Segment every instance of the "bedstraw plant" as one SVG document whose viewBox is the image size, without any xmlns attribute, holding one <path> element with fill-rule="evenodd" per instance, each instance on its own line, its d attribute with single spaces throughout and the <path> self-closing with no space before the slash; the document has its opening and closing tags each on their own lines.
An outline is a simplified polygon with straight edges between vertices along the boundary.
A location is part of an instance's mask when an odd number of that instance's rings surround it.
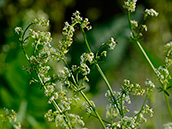
<svg viewBox="0 0 172 129">
<path fill-rule="evenodd" d="M 85 31 L 89 31 L 92 28 L 88 19 L 80 16 L 80 12 L 76 11 L 71 18 L 71 23 L 67 22 L 64 23 L 64 27 L 62 31 L 63 38 L 56 44 L 58 44 L 56 48 L 51 45 L 52 40 L 51 33 L 46 31 L 41 31 L 40 28 L 49 26 L 49 20 L 42 18 L 35 19 L 24 29 L 20 27 L 15 27 L 15 32 L 20 36 L 19 41 L 23 52 L 28 62 L 28 64 L 24 67 L 31 76 L 30 83 L 36 83 L 40 85 L 40 88 L 44 89 L 44 93 L 47 98 L 47 104 L 51 104 L 52 108 L 47 111 L 44 116 L 49 122 L 54 122 L 57 128 L 73 129 L 80 128 L 87 129 L 83 119 L 80 115 L 73 112 L 75 106 L 81 106 L 84 111 L 92 117 L 99 120 L 101 126 L 105 129 L 131 129 L 140 128 L 140 125 L 147 122 L 145 114 L 149 115 L 151 118 L 153 115 L 153 110 L 146 102 L 151 93 L 155 89 L 155 85 L 151 80 L 147 79 L 145 82 L 145 90 L 138 84 L 132 84 L 130 80 L 125 79 L 119 91 L 114 91 L 104 73 L 99 65 L 100 62 L 106 57 L 109 50 L 114 50 L 118 42 L 112 38 L 107 42 L 102 44 L 96 52 L 93 52 L 89 44 Z M 172 121 L 172 115 L 169 100 L 169 93 L 168 91 L 171 87 L 169 81 L 171 77 L 168 69 L 172 63 L 171 55 L 172 49 L 172 44 L 171 42 L 166 45 L 166 56 L 164 65 L 156 69 L 142 47 L 140 40 L 143 36 L 142 32 L 147 31 L 147 27 L 144 23 L 149 16 L 158 16 L 158 13 L 152 9 L 145 9 L 143 20 L 139 23 L 130 17 L 131 13 L 135 12 L 137 0 L 129 0 L 124 2 L 124 8 L 127 9 L 129 26 L 131 33 L 130 38 L 132 42 L 136 43 L 147 60 L 154 72 L 158 81 L 159 81 L 162 86 L 157 88 L 164 93 L 170 117 Z M 89 79 L 88 76 L 93 68 L 96 68 L 106 85 L 107 89 L 105 96 L 108 102 L 106 106 L 106 117 L 103 117 L 97 110 L 96 104 L 88 98 L 84 91 L 85 87 L 85 82 L 89 83 Z M 69 66 L 67 54 L 73 42 L 74 33 L 77 29 L 81 30 L 85 44 L 83 44 L 88 49 L 80 57 L 80 64 Z M 144 99 L 140 108 L 129 115 L 130 111 L 127 106 L 129 104 L 134 104 L 130 98 L 132 96 L 143 96 Z M 64 67 L 60 68 L 56 71 L 52 64 L 59 64 L 63 64 Z M 169 123 L 164 126 L 171 126 L 171 124 Z M 5 123 L 8 117 L 3 119 Z M 32 48 L 28 47 L 32 45 Z"/>
</svg>

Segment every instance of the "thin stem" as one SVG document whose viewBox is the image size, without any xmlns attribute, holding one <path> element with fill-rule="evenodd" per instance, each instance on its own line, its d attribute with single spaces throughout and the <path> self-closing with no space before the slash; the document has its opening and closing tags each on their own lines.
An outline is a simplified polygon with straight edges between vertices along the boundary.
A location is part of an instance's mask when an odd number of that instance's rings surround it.
<svg viewBox="0 0 172 129">
<path fill-rule="evenodd" d="M 123 106 L 123 94 L 122 92 L 121 99 L 121 112 L 123 113 L 123 117 L 124 117 L 124 113 Z"/>
<path fill-rule="evenodd" d="M 143 54 L 150 65 L 154 72 L 157 77 L 155 66 L 154 68 L 154 66 L 149 58 L 143 48 L 139 42 L 140 41 L 136 41 L 136 42 Z M 172 121 L 172 113 L 169 101 L 169 97 L 167 96 L 165 92 L 164 93 L 165 99 L 167 106 L 171 121 Z M 164 88 L 163 84 L 164 85 L 162 82 L 159 78 L 158 76 L 158 79 L 162 87 Z M 165 90 L 166 90 L 166 89 L 165 88 Z"/>
<path fill-rule="evenodd" d="M 168 110 L 170 116 L 171 122 L 172 120 L 172 114 L 170 104 L 169 100 L 168 95 L 164 93 L 165 98 Z"/>
<path fill-rule="evenodd" d="M 28 29 L 32 24 L 33 26 L 33 23 L 31 23 L 31 25 L 30 23 L 24 31 L 22 37 L 22 41 L 20 41 L 22 49 L 23 52 L 31 67 L 32 67 L 32 65 L 28 56 L 25 49 L 23 43 L 24 45 L 24 39 L 25 41 L 24 36 L 25 34 Z M 53 106 L 54 104 L 55 109 L 59 111 L 61 113 L 63 113 L 59 106 L 58 105 L 54 99 L 52 102 Z M 41 78 L 36 70 L 35 71 L 36 75 L 37 75 L 39 80 L 41 83 L 41 84 L 44 88 L 46 90 L 45 84 Z M 69 129 L 72 129 L 72 127 L 70 123 L 70 122 L 69 118 L 67 121 L 66 118 L 67 117 L 63 117 L 64 120 L 67 125 L 68 125 Z M 68 114 L 64 113 L 65 116 L 68 116 L 66 115 Z"/>
<path fill-rule="evenodd" d="M 102 119 L 102 121 L 108 124 L 110 124 L 112 123 Z M 89 114 L 92 116 L 97 118 L 97 116 L 93 114 Z"/>
<path fill-rule="evenodd" d="M 137 115 L 137 117 L 135 121 L 135 123 L 136 123 L 138 119 L 141 112 L 142 112 L 147 100 L 149 96 L 149 91 L 147 91 L 147 93 L 143 103 L 141 108 L 139 112 L 140 113 L 135 114 Z"/>
<path fill-rule="evenodd" d="M 134 42 L 136 42 L 136 43 L 140 49 L 146 59 L 153 70 L 156 76 L 158 76 L 156 72 L 156 69 L 147 55 L 145 51 L 141 45 L 137 38 L 133 38 Z M 166 104 L 167 104 L 168 111 L 170 116 L 172 122 L 172 113 L 169 101 L 169 99 L 165 92 L 164 92 Z M 132 33 L 133 37 L 135 37 L 133 30 L 131 27 L 130 17 L 130 13 L 128 10 L 128 20 L 130 29 Z M 162 81 L 161 81 L 159 77 L 158 78 L 158 79 L 160 83 L 164 90 L 164 85 Z M 146 19 L 145 17 L 144 20 Z"/>
<path fill-rule="evenodd" d="M 112 97 L 115 105 L 116 105 L 117 108 L 120 113 L 121 116 L 124 117 L 124 114 L 119 107 L 119 106 L 115 97 L 112 89 L 105 75 L 98 64 L 96 64 L 97 69 L 105 82 L 107 86 L 109 91 L 110 91 Z"/>
<path fill-rule="evenodd" d="M 111 121 L 111 125 L 113 125 L 113 117 L 112 115 L 113 111 L 112 113 L 113 109 L 111 107 L 110 110 L 110 115 Z"/>
<path fill-rule="evenodd" d="M 82 31 L 85 42 L 88 49 L 91 54 L 92 51 L 91 50 L 88 42 L 87 39 L 84 29 L 81 27 L 81 31 Z"/>
<path fill-rule="evenodd" d="M 21 38 L 22 38 L 23 41 L 25 41 L 24 37 L 26 32 L 29 28 L 31 26 L 35 23 L 33 22 L 29 24 L 24 31 Z M 26 40 L 28 38 L 27 36 Z"/>
<path fill-rule="evenodd" d="M 148 62 L 155 73 L 156 75 L 156 70 L 154 66 L 147 55 L 145 51 L 141 45 L 139 41 L 136 41 L 137 44 L 145 57 Z"/>
<path fill-rule="evenodd" d="M 99 121 L 100 122 L 104 129 L 106 129 L 106 127 L 102 119 L 99 114 L 96 110 L 95 108 L 85 94 L 82 90 L 79 91 L 80 93 L 89 105 L 91 107 L 92 107 L 93 110 L 96 115 L 96 119 L 97 117 Z M 79 87 L 75 78 L 72 72 L 70 70 L 72 77 L 72 79 L 77 89 Z M 63 59 L 64 64 L 69 68 L 67 69 L 70 69 L 66 61 L 64 60 Z"/>
<path fill-rule="evenodd" d="M 106 84 L 108 88 L 108 89 L 110 92 L 113 99 L 114 103 L 116 106 L 122 117 L 124 117 L 124 113 L 122 112 L 121 111 L 115 97 L 113 93 L 113 91 L 110 85 L 110 84 L 107 79 L 105 75 L 98 64 L 96 62 L 96 67 L 102 77 Z M 88 42 L 87 39 L 84 29 L 81 27 L 81 31 L 82 31 L 85 42 L 88 49 L 91 54 L 92 51 L 91 50 Z"/>
<path fill-rule="evenodd" d="M 129 27 L 133 37 L 135 36 L 134 33 L 134 32 L 131 26 L 131 14 L 129 10 L 128 12 L 128 19 Z"/>
<path fill-rule="evenodd" d="M 83 92 L 84 91 L 80 91 L 81 94 L 87 102 L 92 108 L 97 117 L 99 121 L 103 127 L 105 129 L 106 129 L 106 127 L 98 112 L 97 112 L 95 108 L 90 101 Z"/>
</svg>

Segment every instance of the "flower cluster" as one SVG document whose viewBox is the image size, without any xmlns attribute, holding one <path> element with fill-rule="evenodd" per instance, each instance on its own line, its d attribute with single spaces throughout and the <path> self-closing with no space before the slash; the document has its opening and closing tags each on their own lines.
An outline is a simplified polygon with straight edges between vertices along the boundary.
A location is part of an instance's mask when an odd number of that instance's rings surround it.
<svg viewBox="0 0 172 129">
<path fill-rule="evenodd" d="M 134 84 L 136 85 L 130 83 L 130 81 L 125 79 L 124 82 L 122 90 L 124 93 L 131 93 L 133 95 L 143 95 L 145 92 L 145 90 L 140 88 L 142 87 L 138 84 Z"/>
<path fill-rule="evenodd" d="M 45 118 L 47 118 L 49 122 L 55 122 L 56 126 L 56 127 L 60 127 L 60 126 L 67 129 L 69 128 L 64 121 L 63 118 L 66 117 L 65 115 L 61 114 L 60 113 L 56 111 L 52 111 L 52 109 L 49 109 L 47 113 L 43 116 L 45 116 Z M 69 116 L 66 116 L 70 119 L 71 125 L 72 127 L 77 128 L 85 129 L 87 128 L 82 128 L 80 127 L 85 126 L 85 124 L 82 119 L 83 118 L 79 116 L 74 114 L 66 114 Z"/>
<path fill-rule="evenodd" d="M 153 117 L 154 112 L 153 112 L 153 109 L 151 108 L 148 105 L 145 105 L 145 107 L 143 107 L 143 110 L 140 113 L 139 111 L 135 111 L 136 116 L 135 117 L 140 123 L 147 122 L 147 119 L 144 117 L 144 114 L 146 114 L 149 115 L 150 117 Z M 136 117 L 137 116 L 137 117 Z M 137 118 L 138 118 L 138 119 Z"/>
<path fill-rule="evenodd" d="M 150 80 L 148 78 L 145 82 L 145 84 L 147 88 L 148 91 L 152 91 L 153 88 L 155 88 L 155 84 Z"/>
<path fill-rule="evenodd" d="M 129 21 L 131 22 L 131 28 L 133 29 L 137 27 L 138 27 L 138 25 L 137 21 L 133 20 Z"/>
<path fill-rule="evenodd" d="M 172 122 L 168 122 L 170 123 L 164 124 L 164 129 L 172 129 Z"/>
<path fill-rule="evenodd" d="M 106 107 L 106 118 L 118 118 L 119 117 L 119 113 L 114 106 L 110 103 L 110 105 L 109 103 Z"/>
<path fill-rule="evenodd" d="M 72 65 L 72 71 L 75 72 L 81 73 L 86 79 L 87 80 L 88 80 L 87 76 L 90 72 L 90 69 L 88 65 L 90 65 L 94 63 L 95 63 L 94 60 L 94 53 L 90 52 L 92 53 L 84 53 L 80 56 L 81 62 L 80 60 L 80 65 L 79 66 L 75 65 Z"/>
<path fill-rule="evenodd" d="M 92 108 L 95 108 L 95 104 L 92 100 L 90 101 L 91 105 L 86 102 L 83 103 L 83 108 L 86 110 L 88 114 L 91 114 L 92 113 L 94 109 Z"/>
<path fill-rule="evenodd" d="M 124 6 L 123 7 L 127 9 L 129 11 L 134 12 L 136 7 L 136 4 L 137 0 L 129 0 L 124 2 Z"/>
<path fill-rule="evenodd" d="M 114 50 L 114 49 L 118 43 L 118 42 L 113 39 L 115 38 L 111 38 L 110 40 L 105 43 L 102 43 L 102 44 L 99 48 L 95 55 L 95 60 L 97 63 L 104 60 L 107 55 L 108 50 Z"/>
<path fill-rule="evenodd" d="M 170 42 L 165 45 L 166 51 L 165 50 L 166 55 L 165 62 L 165 66 L 168 68 L 170 65 L 171 67 L 172 61 L 171 57 L 172 53 L 172 41 Z"/>
<path fill-rule="evenodd" d="M 105 44 L 109 46 L 110 50 L 113 50 L 115 47 L 117 43 L 118 42 L 113 39 L 115 38 L 112 38 Z"/>
<path fill-rule="evenodd" d="M 14 128 L 15 129 L 21 129 L 21 124 L 18 122 L 16 122 L 17 120 L 16 114 L 17 115 L 15 111 L 13 109 L 11 110 L 6 109 L 8 108 L 4 108 L 5 113 L 3 114 L 5 115 L 0 115 L 0 119 L 2 116 L 2 121 L 5 125 L 6 122 L 11 123 L 12 123 L 12 124 Z"/>
<path fill-rule="evenodd" d="M 17 27 L 16 26 L 15 31 L 18 35 L 23 31 L 21 27 Z"/>
<path fill-rule="evenodd" d="M 146 9 L 145 12 L 147 15 L 152 16 L 156 16 L 157 17 L 159 13 L 157 12 L 153 9 Z"/>
<path fill-rule="evenodd" d="M 45 17 L 41 17 L 41 18 L 34 19 L 33 22 L 35 24 L 42 26 L 49 26 L 49 19 L 48 21 Z"/>
<path fill-rule="evenodd" d="M 137 127 L 137 123 L 135 123 L 135 121 L 133 117 L 124 116 L 121 120 L 121 121 L 118 122 L 117 126 L 120 128 L 124 128 L 133 129 Z"/>
<path fill-rule="evenodd" d="M 80 12 L 79 11 L 75 11 L 77 12 L 73 13 L 73 17 L 71 17 L 72 23 L 70 24 L 67 22 L 65 22 L 65 23 L 62 34 L 63 34 L 63 38 L 59 43 L 58 47 L 60 52 L 62 55 L 66 54 L 69 50 L 68 48 L 72 45 L 73 41 L 73 38 L 75 30 L 75 26 L 78 24 L 82 27 L 80 28 L 84 28 L 82 29 L 87 28 L 89 31 L 91 28 L 90 23 L 87 18 L 83 19 L 80 15 Z"/>
<path fill-rule="evenodd" d="M 69 67 L 65 67 L 57 72 L 57 73 L 52 75 L 51 72 L 54 68 L 50 65 L 52 61 L 53 62 L 58 62 L 60 61 L 65 62 L 65 55 L 68 51 L 68 47 L 72 44 L 72 40 L 75 25 L 81 22 L 83 22 L 78 13 L 73 14 L 76 16 L 72 19 L 76 21 L 71 24 L 70 26 L 68 22 L 65 22 L 65 26 L 63 29 L 63 34 L 64 38 L 59 42 L 61 43 L 58 48 L 59 49 L 55 49 L 51 44 L 52 38 L 51 39 L 51 34 L 50 32 L 38 31 L 33 30 L 35 29 L 30 29 L 31 24 L 32 25 L 36 25 L 47 26 L 49 25 L 49 21 L 41 18 L 37 19 L 34 20 L 27 28 L 21 37 L 26 39 L 22 39 L 22 45 L 26 44 L 26 42 L 31 42 L 32 44 L 33 49 L 33 53 L 30 57 L 27 53 L 23 46 L 26 58 L 28 59 L 30 65 L 31 66 L 27 68 L 30 74 L 35 73 L 33 74 L 37 76 L 32 77 L 31 83 L 35 82 L 41 84 L 41 87 L 43 87 L 45 91 L 45 95 L 48 99 L 48 104 L 52 104 L 54 105 L 56 110 L 55 111 L 49 110 L 47 114 L 44 116 L 48 118 L 48 121 L 55 121 L 57 126 L 62 122 L 62 126 L 68 128 L 68 122 L 71 123 L 74 128 L 79 127 L 81 127 L 78 125 L 84 126 L 83 122 L 79 116 L 78 115 L 70 114 L 70 116 L 67 112 L 71 110 L 71 106 L 73 101 L 74 101 L 78 98 L 77 97 L 73 95 L 69 97 L 67 92 L 66 87 L 70 87 L 73 89 L 77 90 L 77 86 L 74 86 L 73 82 L 71 80 L 72 73 L 71 72 L 68 68 Z M 29 30 L 29 34 L 25 37 L 25 33 L 27 29 Z M 88 24 L 84 21 L 85 26 L 83 27 L 87 27 Z M 16 31 L 20 32 L 19 31 L 20 28 L 16 28 Z M 84 69 L 84 65 L 82 65 L 83 70 Z"/>
<path fill-rule="evenodd" d="M 117 97 L 116 102 L 116 104 L 114 104 L 114 100 L 109 90 L 107 92 L 105 95 L 109 101 L 111 103 L 107 105 L 106 117 L 111 118 L 112 121 L 115 121 L 111 124 L 108 124 L 108 128 L 126 128 L 131 129 L 139 127 L 141 123 L 146 122 L 147 119 L 144 116 L 144 114 L 148 114 L 151 118 L 153 115 L 153 110 L 147 105 L 143 104 L 141 109 L 139 110 L 141 111 L 134 111 L 134 115 L 129 117 L 125 115 L 123 115 L 128 112 L 129 112 L 129 108 L 128 110 L 127 107 L 125 103 L 127 102 L 127 104 L 131 104 L 130 94 L 131 95 L 143 95 L 145 92 L 145 90 L 141 88 L 139 84 L 131 84 L 130 81 L 125 79 L 124 82 L 124 83 L 120 92 L 113 92 L 114 96 L 116 96 Z M 155 87 L 155 86 L 151 81 L 147 79 L 147 80 L 145 83 L 147 87 L 147 93 Z M 123 112 L 124 114 L 122 114 L 120 113 Z M 119 119 L 118 120 L 118 121 L 115 120 Z"/>
<path fill-rule="evenodd" d="M 158 77 L 159 80 L 160 78 L 160 81 L 164 84 L 168 84 L 169 82 L 167 81 L 171 79 L 171 76 L 167 68 L 160 66 L 156 71 L 156 73 Z"/>
<path fill-rule="evenodd" d="M 142 25 L 142 29 L 145 31 L 147 31 L 147 26 L 146 25 Z"/>
</svg>

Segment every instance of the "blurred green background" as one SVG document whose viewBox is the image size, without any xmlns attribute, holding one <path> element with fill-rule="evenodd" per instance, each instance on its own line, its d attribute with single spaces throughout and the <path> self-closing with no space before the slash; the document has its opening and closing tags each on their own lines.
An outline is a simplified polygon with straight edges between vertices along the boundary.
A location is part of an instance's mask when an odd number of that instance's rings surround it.
<svg viewBox="0 0 172 129">
<path fill-rule="evenodd" d="M 52 34 L 54 46 L 58 45 L 58 42 L 61 38 L 61 31 L 65 21 L 70 21 L 73 12 L 77 10 L 81 12 L 81 16 L 88 17 L 93 27 L 91 31 L 87 32 L 87 37 L 93 51 L 96 51 L 101 44 L 113 37 L 118 41 L 118 44 L 113 52 L 109 52 L 105 61 L 100 64 L 103 70 L 104 71 L 113 87 L 113 90 L 119 91 L 121 85 L 124 79 L 130 79 L 132 83 L 140 83 L 144 88 L 144 81 L 148 78 L 155 80 L 154 74 L 137 46 L 129 42 L 129 30 L 126 12 L 122 7 L 124 0 L 42 0 L 0 0 L 0 29 L 1 27 L 0 36 L 0 111 L 5 107 L 10 109 L 14 109 L 18 114 L 18 118 L 22 123 L 22 128 L 27 129 L 42 129 L 51 128 L 51 124 L 46 122 L 43 116 L 49 107 L 47 100 L 44 96 L 43 90 L 37 86 L 29 85 L 30 76 L 21 68 L 27 63 L 18 43 L 18 36 L 14 33 L 14 29 L 16 26 L 20 26 L 24 28 L 35 18 L 44 16 L 50 19 L 50 31 Z M 146 22 L 149 31 L 144 33 L 143 46 L 153 62 L 153 64 L 157 67 L 163 63 L 164 57 L 164 44 L 172 40 L 172 0 L 138 0 L 137 5 L 136 13 L 133 14 L 136 20 L 140 21 L 142 19 L 144 8 L 153 8 L 159 12 L 159 16 L 154 18 L 149 18 Z M 164 124 L 170 121 L 165 103 L 163 94 L 155 90 L 147 102 L 154 108 L 155 113 L 153 118 L 149 118 L 149 122 L 142 127 L 143 128 L 157 129 L 162 128 Z M 95 102 L 100 111 L 104 114 L 104 105 L 107 103 L 104 95 L 107 89 L 104 83 L 96 70 L 94 68 L 89 76 L 90 80 L 90 89 L 88 93 Z M 75 36 L 75 40 L 69 53 L 70 55 L 70 64 L 77 64 L 79 61 L 79 56 L 85 49 L 83 45 L 83 39 L 81 33 L 77 32 Z M 129 107 L 131 111 L 138 109 L 143 101 L 143 98 L 132 98 L 132 105 Z M 91 118 L 86 121 L 86 127 L 92 129 L 101 128 L 99 125 L 94 123 L 98 121 Z M 170 95 L 170 97 L 170 103 L 172 100 Z"/>
</svg>

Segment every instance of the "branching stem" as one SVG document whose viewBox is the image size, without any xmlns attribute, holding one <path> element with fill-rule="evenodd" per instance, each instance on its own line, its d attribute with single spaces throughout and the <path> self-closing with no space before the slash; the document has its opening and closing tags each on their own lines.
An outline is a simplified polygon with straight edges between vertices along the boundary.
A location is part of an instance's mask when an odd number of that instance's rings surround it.
<svg viewBox="0 0 172 129">
<path fill-rule="evenodd" d="M 149 64 L 157 77 L 158 77 L 158 79 L 163 89 L 166 90 L 166 88 L 160 79 L 157 74 L 156 69 L 151 61 L 147 55 L 147 54 L 141 45 L 136 36 L 136 39 L 134 33 L 134 32 L 132 28 L 131 27 L 130 10 L 129 12 L 128 10 L 128 19 L 129 25 L 132 35 L 133 38 L 132 38 L 135 43 L 136 43 L 146 59 Z M 172 113 L 169 101 L 169 98 L 165 92 L 164 93 L 165 99 L 167 106 L 169 114 L 171 120 L 172 122 Z M 145 19 L 146 18 L 142 19 L 145 20 Z M 141 24 L 143 23 L 142 21 Z"/>
<path fill-rule="evenodd" d="M 22 35 L 22 41 L 20 41 L 22 49 L 23 52 L 25 56 L 31 67 L 32 67 L 32 63 L 31 63 L 29 58 L 24 47 L 24 43 L 25 39 L 24 38 L 25 34 L 29 27 L 33 25 L 33 23 L 31 23 L 31 25 L 30 23 L 24 31 Z M 58 105 L 55 100 L 52 100 L 52 103 L 56 110 L 58 110 L 60 113 L 65 115 L 67 117 L 63 117 L 64 120 L 67 125 L 68 125 L 69 129 L 72 129 L 72 127 L 70 123 L 70 120 L 65 118 L 68 118 L 66 113 L 63 113 L 59 106 Z M 46 91 L 46 87 L 45 84 L 41 78 L 36 70 L 35 71 L 35 72 L 41 84 L 44 88 Z"/>
<path fill-rule="evenodd" d="M 98 71 L 102 77 L 106 84 L 108 89 L 110 92 L 114 102 L 114 104 L 117 108 L 120 113 L 121 116 L 124 117 L 124 113 L 120 111 L 122 110 L 120 109 L 116 99 L 115 97 L 112 89 L 109 82 L 108 81 L 105 75 L 101 69 L 98 63 L 96 63 L 96 67 Z M 81 26 L 81 30 L 83 34 L 84 40 L 88 49 L 90 53 L 92 52 L 89 45 L 85 32 L 83 28 Z"/>
</svg>

